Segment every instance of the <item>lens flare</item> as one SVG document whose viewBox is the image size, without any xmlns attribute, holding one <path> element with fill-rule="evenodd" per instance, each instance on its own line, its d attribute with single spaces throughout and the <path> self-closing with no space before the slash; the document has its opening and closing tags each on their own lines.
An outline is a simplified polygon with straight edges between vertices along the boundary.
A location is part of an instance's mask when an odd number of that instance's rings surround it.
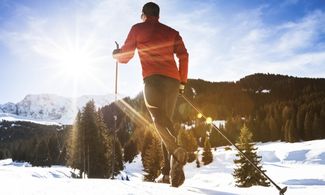
<svg viewBox="0 0 325 195">
<path fill-rule="evenodd" d="M 200 113 L 198 113 L 197 116 L 197 118 L 202 118 L 204 116 Z"/>
<path fill-rule="evenodd" d="M 212 124 L 212 118 L 211 117 L 207 117 L 206 120 L 207 125 L 208 124 Z"/>
</svg>

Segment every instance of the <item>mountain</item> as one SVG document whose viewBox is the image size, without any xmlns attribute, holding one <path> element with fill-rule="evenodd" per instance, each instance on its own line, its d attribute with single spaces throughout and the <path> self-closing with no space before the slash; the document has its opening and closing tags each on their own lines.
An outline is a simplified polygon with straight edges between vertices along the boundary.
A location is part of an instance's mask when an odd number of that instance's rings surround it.
<svg viewBox="0 0 325 195">
<path fill-rule="evenodd" d="M 280 140 L 292 142 L 302 140 L 325 139 L 325 78 L 301 78 L 284 75 L 266 74 L 254 74 L 245 77 L 235 82 L 211 82 L 198 79 L 190 79 L 185 89 L 185 96 L 207 116 L 211 117 L 215 120 L 227 120 L 226 128 L 234 141 L 239 134 L 240 127 L 245 123 L 252 131 L 254 135 L 254 141 L 263 141 Z M 196 111 L 180 97 L 175 112 L 174 121 L 186 122 L 196 118 Z"/>
<path fill-rule="evenodd" d="M 35 95 L 28 95 L 21 101 L 15 104 L 13 103 L 7 103 L 0 106 L 0 118 L 9 117 L 13 119 L 22 120 L 31 120 L 42 121 L 55 122 L 65 124 L 72 124 L 73 121 L 78 109 L 82 109 L 82 107 L 89 101 L 94 99 L 96 106 L 101 107 L 110 103 L 114 100 L 115 96 L 113 94 L 92 96 L 91 95 L 83 96 L 76 98 L 69 98 L 56 95 L 52 94 L 37 94 Z"/>
<path fill-rule="evenodd" d="M 325 78 L 301 78 L 284 75 L 266 74 L 257 73 L 255 74 L 249 75 L 235 82 L 211 82 L 198 79 L 189 79 L 188 83 L 185 89 L 185 95 L 200 107 L 202 111 L 214 118 L 224 119 L 235 115 L 246 116 L 266 105 L 276 102 L 282 102 L 286 103 L 306 98 L 311 95 L 315 95 L 309 100 L 312 101 L 315 99 L 325 99 Z"/>
</svg>

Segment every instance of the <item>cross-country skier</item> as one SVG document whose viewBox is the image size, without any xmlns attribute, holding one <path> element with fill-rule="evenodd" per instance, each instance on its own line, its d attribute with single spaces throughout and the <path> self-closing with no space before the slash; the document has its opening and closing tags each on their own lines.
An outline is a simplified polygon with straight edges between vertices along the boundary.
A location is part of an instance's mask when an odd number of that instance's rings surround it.
<svg viewBox="0 0 325 195">
<path fill-rule="evenodd" d="M 178 146 L 176 141 L 177 133 L 173 126 L 172 117 L 177 98 L 179 94 L 184 92 L 184 88 L 187 81 L 188 67 L 188 53 L 185 47 L 179 32 L 159 22 L 159 13 L 160 9 L 158 5 L 150 1 L 143 6 L 141 18 L 143 22 L 133 25 L 123 46 L 119 49 L 113 50 L 113 57 L 121 63 L 127 63 L 134 55 L 135 50 L 137 48 L 142 67 L 142 71 L 144 82 L 144 97 L 147 108 L 150 113 L 156 128 L 163 142 L 164 166 L 162 169 L 162 175 L 161 182 L 168 183 L 170 182 L 173 187 L 177 187 L 183 184 L 185 177 L 183 167 L 186 163 L 187 159 L 187 152 L 182 147 Z M 174 57 L 175 53 L 179 62 L 177 67 Z"/>
</svg>

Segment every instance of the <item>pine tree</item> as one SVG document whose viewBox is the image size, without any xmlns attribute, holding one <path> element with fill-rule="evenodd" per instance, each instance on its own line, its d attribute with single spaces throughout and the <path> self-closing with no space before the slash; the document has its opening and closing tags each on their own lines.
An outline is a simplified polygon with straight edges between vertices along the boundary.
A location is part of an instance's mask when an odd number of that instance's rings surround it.
<svg viewBox="0 0 325 195">
<path fill-rule="evenodd" d="M 72 128 L 69 132 L 67 143 L 67 165 L 68 165 L 73 168 L 80 170 L 80 177 L 82 176 L 85 171 L 84 149 L 84 130 L 81 126 L 81 113 L 82 112 L 78 111 Z"/>
<path fill-rule="evenodd" d="M 302 107 L 298 109 L 296 120 L 296 125 L 298 133 L 300 139 L 303 139 L 304 137 L 304 121 L 306 112 L 304 107 Z"/>
<path fill-rule="evenodd" d="M 214 129 L 212 129 L 212 130 L 209 137 L 211 146 L 213 148 L 215 147 L 227 145 L 229 143 L 221 136 L 220 135 L 218 131 Z M 221 125 L 218 127 L 221 132 L 225 132 L 225 127 L 222 125 Z"/>
<path fill-rule="evenodd" d="M 323 123 L 318 115 L 318 113 L 317 115 L 315 112 L 313 121 L 312 125 L 313 137 L 315 139 L 321 139 L 322 137 L 322 130 L 325 130 L 321 127 L 323 126 L 322 123 Z"/>
<path fill-rule="evenodd" d="M 160 175 L 160 171 L 162 166 L 163 161 L 163 156 L 161 147 L 161 143 L 159 139 L 157 137 L 153 137 L 152 142 L 149 146 L 148 148 L 145 152 L 143 161 L 144 173 L 145 171 L 144 180 L 147 181 L 152 181 L 152 182 Z"/>
<path fill-rule="evenodd" d="M 67 163 L 67 147 L 65 147 L 67 146 L 63 147 L 61 152 L 60 153 L 58 160 L 58 164 L 61 165 L 66 165 Z"/>
<path fill-rule="evenodd" d="M 188 158 L 188 162 L 193 162 L 195 159 L 196 158 L 195 151 L 197 151 L 198 147 L 198 144 L 195 137 L 194 136 L 193 132 L 192 131 L 188 131 L 186 132 L 188 140 L 188 141 L 190 144 L 189 146 L 191 147 L 188 148 L 190 152 Z"/>
<path fill-rule="evenodd" d="M 123 170 L 122 152 L 122 148 L 120 143 L 118 139 L 116 139 L 115 142 L 115 160 L 114 171 L 114 175 L 120 174 L 118 173 L 122 170 Z"/>
<path fill-rule="evenodd" d="M 58 162 L 59 157 L 60 153 L 58 141 L 57 137 L 53 135 L 53 136 L 50 137 L 48 145 L 50 161 L 50 164 L 57 164 Z"/>
<path fill-rule="evenodd" d="M 50 166 L 50 158 L 49 153 L 48 146 L 45 140 L 43 140 L 38 144 L 36 152 L 35 160 L 33 164 L 33 166 Z"/>
<path fill-rule="evenodd" d="M 285 124 L 284 129 L 284 141 L 289 142 L 290 138 L 290 120 L 288 119 Z"/>
<path fill-rule="evenodd" d="M 197 142 L 192 132 L 193 131 L 185 131 L 185 129 L 180 129 L 177 139 L 178 143 L 178 145 L 183 147 L 188 153 L 188 162 L 192 162 L 195 160 L 195 156 L 194 152 L 197 150 L 198 146 Z"/>
<path fill-rule="evenodd" d="M 27 155 L 28 153 L 26 160 L 27 162 L 31 162 L 32 165 L 35 158 L 37 148 L 38 144 L 37 138 L 34 138 L 30 141 L 30 145 L 28 149 L 27 150 Z"/>
<path fill-rule="evenodd" d="M 133 139 L 130 139 L 126 144 L 124 147 L 124 157 L 123 155 L 124 162 L 127 162 L 131 163 L 136 155 L 138 154 L 137 144 L 136 143 Z"/>
<path fill-rule="evenodd" d="M 325 121 L 325 102 L 322 106 L 321 110 L 320 111 L 320 116 L 319 120 L 322 121 Z M 322 129 L 321 134 L 321 139 L 324 139 L 325 137 L 325 123 L 323 122 L 322 122 L 320 128 Z"/>
<path fill-rule="evenodd" d="M 236 181 L 236 186 L 241 187 L 249 187 L 254 185 L 269 186 L 270 184 L 264 176 L 249 163 L 245 157 L 243 157 L 239 152 L 235 155 L 239 158 L 234 160 L 234 162 L 237 166 L 234 171 L 233 175 Z M 239 149 L 259 168 L 264 172 L 266 171 L 262 170 L 262 165 L 260 165 L 261 161 L 261 157 L 257 155 L 256 148 L 252 142 L 251 144 L 252 138 L 252 134 L 245 124 L 241 129 L 238 145 Z"/>
<path fill-rule="evenodd" d="M 204 144 L 204 148 L 202 156 L 202 161 L 204 165 L 210 164 L 213 160 L 213 156 L 211 150 L 211 145 L 209 139 L 210 138 L 206 138 Z"/>
<path fill-rule="evenodd" d="M 313 115 L 313 114 L 310 111 L 306 113 L 304 123 L 304 136 L 305 140 L 312 140 L 313 137 L 312 132 Z"/>
<path fill-rule="evenodd" d="M 274 141 L 280 139 L 280 129 L 275 120 L 273 116 L 270 116 L 268 121 L 269 123 L 270 134 L 270 138 L 268 138 L 272 141 Z"/>
<path fill-rule="evenodd" d="M 141 154 L 142 162 L 144 165 L 145 153 L 146 155 L 146 150 L 148 150 L 150 145 L 152 144 L 154 138 L 153 135 L 150 130 L 147 130 L 144 134 L 144 138 L 142 144 Z"/>
<path fill-rule="evenodd" d="M 112 173 L 112 148 L 113 142 L 112 135 L 109 135 L 109 131 L 104 121 L 103 116 L 101 111 L 98 111 L 96 116 L 97 122 L 97 127 L 99 142 L 98 144 L 100 154 L 100 158 L 99 159 L 102 166 L 100 172 L 101 170 L 102 174 L 101 177 L 106 178 L 110 177 Z M 117 147 L 116 153 L 121 153 L 121 148 L 119 143 L 116 143 Z M 123 169 L 119 167 L 121 166 L 115 166 L 115 173 L 119 173 L 120 172 L 118 171 Z M 121 155 L 115 155 L 118 157 L 115 159 L 121 159 Z M 122 165 L 121 160 L 117 161 Z"/>
<path fill-rule="evenodd" d="M 108 134 L 108 130 L 103 120 L 102 116 L 100 112 L 96 112 L 95 107 L 94 101 L 89 101 L 86 105 L 81 112 L 78 113 L 72 130 L 69 137 L 68 158 L 68 164 L 72 167 L 80 170 L 80 176 L 86 174 L 90 178 L 107 178 L 111 176 L 111 171 L 112 161 L 110 160 L 112 155 L 110 150 L 112 143 L 111 139 Z"/>
</svg>

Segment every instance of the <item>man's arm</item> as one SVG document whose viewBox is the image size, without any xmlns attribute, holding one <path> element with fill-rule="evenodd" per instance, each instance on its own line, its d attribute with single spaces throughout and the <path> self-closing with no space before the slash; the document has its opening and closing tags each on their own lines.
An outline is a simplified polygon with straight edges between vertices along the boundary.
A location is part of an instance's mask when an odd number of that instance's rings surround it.
<svg viewBox="0 0 325 195">
<path fill-rule="evenodd" d="M 181 37 L 178 33 L 175 39 L 175 41 L 174 52 L 175 52 L 177 57 L 179 60 L 179 72 L 182 85 L 187 83 L 188 69 L 188 56 L 189 56 L 186 48 Z"/>
<path fill-rule="evenodd" d="M 136 35 L 134 26 L 133 26 L 130 31 L 128 35 L 126 40 L 125 41 L 123 46 L 118 50 L 114 50 L 113 55 L 114 58 L 118 60 L 119 63 L 128 63 L 130 59 L 134 56 L 134 52 L 136 48 Z"/>
</svg>

